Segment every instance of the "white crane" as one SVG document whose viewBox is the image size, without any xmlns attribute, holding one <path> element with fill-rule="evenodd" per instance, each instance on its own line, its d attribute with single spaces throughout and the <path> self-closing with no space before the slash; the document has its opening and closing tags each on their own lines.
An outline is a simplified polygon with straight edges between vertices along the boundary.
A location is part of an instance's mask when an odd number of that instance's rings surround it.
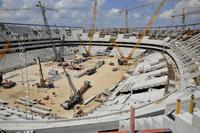
<svg viewBox="0 0 200 133">
<path fill-rule="evenodd" d="M 40 1 L 39 1 L 37 5 L 36 3 L 36 7 L 38 7 L 42 10 L 41 11 L 43 19 L 44 27 L 46 28 L 44 28 L 46 33 L 47 33 L 51 42 L 52 47 L 54 52 L 55 58 L 54 60 L 58 62 L 60 62 L 64 60 L 62 57 L 61 53 L 58 52 L 56 48 L 55 43 L 54 43 L 51 31 L 46 15 L 46 10 L 57 11 L 58 11 L 58 10 L 44 6 L 46 5 Z"/>
</svg>

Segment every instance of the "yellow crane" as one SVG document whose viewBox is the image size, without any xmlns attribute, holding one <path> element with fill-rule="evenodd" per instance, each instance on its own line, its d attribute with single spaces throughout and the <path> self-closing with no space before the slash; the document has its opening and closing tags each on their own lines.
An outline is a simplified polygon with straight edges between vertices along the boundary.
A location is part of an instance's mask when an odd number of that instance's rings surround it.
<svg viewBox="0 0 200 133">
<path fill-rule="evenodd" d="M 122 58 L 118 60 L 118 61 L 120 65 L 129 64 L 127 63 L 129 59 L 131 59 L 133 55 L 136 51 L 137 49 L 140 45 L 143 39 L 153 24 L 159 15 L 160 13 L 160 11 L 164 4 L 166 0 L 161 0 L 161 1 L 153 16 L 151 18 L 143 32 L 142 32 L 140 37 L 137 41 L 135 45 L 130 52 L 128 56 L 124 58 L 125 57 L 120 57 Z"/>
<path fill-rule="evenodd" d="M 131 59 L 133 55 L 137 49 L 140 45 L 143 39 L 152 26 L 154 22 L 155 22 L 158 17 L 160 13 L 160 11 L 164 4 L 166 0 L 161 0 L 161 1 L 157 9 L 154 14 L 151 18 L 146 27 L 146 29 L 145 27 L 143 32 L 142 32 L 140 37 L 137 41 L 135 45 L 129 54 L 127 58 L 127 59 Z"/>
<path fill-rule="evenodd" d="M 161 1 L 158 7 L 148 23 L 146 27 L 141 34 L 140 38 L 137 41 L 135 45 L 131 50 L 128 56 L 126 58 L 123 54 L 123 53 L 119 47 L 116 43 L 114 39 L 113 44 L 117 49 L 121 57 L 122 58 L 118 59 L 118 63 L 121 65 L 125 65 L 128 64 L 128 60 L 132 58 L 133 54 L 135 53 L 137 49 L 140 45 L 143 39 L 148 32 L 151 27 L 158 17 L 160 13 L 160 11 L 164 4 L 166 0 L 161 0 Z"/>
<path fill-rule="evenodd" d="M 94 0 L 93 10 L 92 25 L 89 31 L 89 42 L 88 53 L 90 57 L 91 55 L 91 50 L 92 46 L 93 36 L 95 32 L 96 24 L 97 12 L 98 0 Z"/>
<path fill-rule="evenodd" d="M 6 54 L 10 52 L 11 51 L 10 42 L 8 41 L 6 41 L 6 43 L 2 49 L 0 51 L 0 60 L 2 60 Z"/>
<path fill-rule="evenodd" d="M 83 42 L 80 37 L 82 35 L 78 34 L 77 37 L 81 44 L 81 45 L 84 49 L 86 53 L 87 54 L 83 54 L 84 57 L 88 57 L 89 55 L 89 53 L 87 49 L 83 43 Z"/>
<path fill-rule="evenodd" d="M 0 51 L 0 60 L 2 60 L 6 54 L 10 52 L 11 50 L 11 46 L 10 48 L 11 44 L 10 41 L 3 37 L 1 37 L 5 39 L 6 43 L 2 49 Z M 1 7 L 0 12 L 14 12 L 19 11 L 32 10 L 29 8 L 2 8 Z"/>
</svg>

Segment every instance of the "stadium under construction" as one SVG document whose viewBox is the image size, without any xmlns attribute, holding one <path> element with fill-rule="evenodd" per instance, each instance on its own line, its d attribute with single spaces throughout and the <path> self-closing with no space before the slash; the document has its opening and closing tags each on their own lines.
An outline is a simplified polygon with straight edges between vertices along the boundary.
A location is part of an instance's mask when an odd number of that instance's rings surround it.
<svg viewBox="0 0 200 133">
<path fill-rule="evenodd" d="M 41 11 L 42 15 L 43 25 L 31 24 L 0 22 L 0 133 L 60 133 L 64 132 L 69 133 L 172 133 L 199 133 L 200 129 L 200 23 L 185 24 L 185 16 L 193 13 L 200 14 L 199 10 L 195 12 L 186 12 L 184 8 L 180 14 L 176 14 L 171 17 L 182 17 L 182 24 L 173 26 L 161 26 L 157 27 L 153 26 L 161 11 L 165 4 L 166 0 L 160 0 L 155 3 L 145 3 L 129 9 L 124 9 L 119 12 L 125 14 L 125 28 L 96 28 L 96 24 L 98 8 L 98 0 L 94 0 L 92 10 L 92 24 L 90 28 L 67 26 L 57 26 L 49 24 L 46 14 L 46 10 L 54 10 L 41 1 L 35 3 L 37 8 Z M 151 4 L 156 4 L 156 10 L 145 27 L 128 27 L 128 12 L 134 9 L 146 7 Z M 30 10 L 28 9 L 5 9 L 7 11 Z"/>
</svg>

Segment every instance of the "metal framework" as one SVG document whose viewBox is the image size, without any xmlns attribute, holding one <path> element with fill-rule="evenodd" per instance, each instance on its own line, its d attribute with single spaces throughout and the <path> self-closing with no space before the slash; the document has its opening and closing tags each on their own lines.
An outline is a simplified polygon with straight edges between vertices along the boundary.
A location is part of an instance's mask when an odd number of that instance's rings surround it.
<svg viewBox="0 0 200 133">
<path fill-rule="evenodd" d="M 43 17 L 44 29 L 46 33 L 47 33 L 51 42 L 51 43 L 55 57 L 55 61 L 59 61 L 58 62 L 61 60 L 61 56 L 58 52 L 55 46 L 55 43 L 54 43 L 50 27 L 48 23 L 48 21 L 46 15 L 46 9 L 54 11 L 58 11 L 56 10 L 45 6 L 44 3 L 43 4 L 40 0 L 38 3 L 38 4 L 35 5 L 41 9 L 42 17 Z"/>
<path fill-rule="evenodd" d="M 89 45 L 88 50 L 89 56 L 91 56 L 91 52 L 93 37 L 95 31 L 96 25 L 97 10 L 98 0 L 94 0 L 93 13 L 92 25 L 90 30 L 89 31 Z"/>
</svg>

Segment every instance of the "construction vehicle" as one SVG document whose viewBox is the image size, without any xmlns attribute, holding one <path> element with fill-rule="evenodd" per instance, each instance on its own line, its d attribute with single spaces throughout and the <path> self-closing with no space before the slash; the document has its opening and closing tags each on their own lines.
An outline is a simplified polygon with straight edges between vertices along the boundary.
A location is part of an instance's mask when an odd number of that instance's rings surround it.
<svg viewBox="0 0 200 133">
<path fill-rule="evenodd" d="M 118 60 L 118 64 L 121 65 L 127 65 L 128 63 L 128 61 L 124 58 L 119 58 Z"/>
<path fill-rule="evenodd" d="M 96 63 L 96 68 L 98 68 L 102 67 L 105 63 L 105 61 L 103 60 L 99 61 Z"/>
<path fill-rule="evenodd" d="M 53 40 L 52 33 L 47 19 L 46 14 L 46 9 L 53 11 L 58 11 L 52 8 L 46 7 L 45 4 L 40 1 L 39 1 L 37 5 L 36 3 L 36 7 L 39 7 L 41 10 L 43 19 L 44 27 L 44 31 L 47 33 L 51 43 L 53 50 L 55 56 L 54 61 L 59 62 L 64 61 L 64 57 L 63 59 L 62 54 L 57 51 L 55 44 Z M 59 51 L 62 51 L 62 47 L 61 46 Z"/>
<path fill-rule="evenodd" d="M 89 81 L 85 81 L 84 84 L 84 85 L 78 92 L 77 89 L 76 90 L 75 86 L 71 79 L 70 75 L 66 72 L 65 68 L 61 65 L 61 67 L 62 67 L 66 78 L 67 78 L 70 88 L 72 94 L 69 99 L 70 100 L 63 101 L 65 102 L 60 105 L 65 109 L 69 110 L 73 108 L 76 104 L 82 104 L 83 100 L 82 96 L 91 86 Z"/>
<path fill-rule="evenodd" d="M 119 66 L 120 65 L 126 65 L 128 64 L 128 60 L 131 59 L 132 59 L 132 57 L 136 51 L 137 49 L 140 45 L 143 39 L 148 32 L 155 21 L 158 17 L 160 13 L 160 11 L 165 2 L 165 0 L 162 0 L 159 5 L 155 12 L 148 23 L 146 27 L 142 32 L 140 37 L 137 41 L 135 45 L 131 50 L 128 56 L 126 58 L 123 53 L 117 44 L 116 45 L 115 39 L 113 39 L 111 38 L 110 42 L 112 42 L 114 47 L 116 47 L 121 57 L 121 58 L 118 59 Z"/>
<path fill-rule="evenodd" d="M 53 81 L 51 79 L 47 80 L 44 79 L 44 77 L 42 69 L 40 57 L 38 57 L 36 61 L 36 59 L 33 59 L 33 61 L 38 62 L 39 68 L 40 82 L 35 84 L 37 85 L 36 86 L 39 88 L 54 88 L 55 87 Z"/>
<path fill-rule="evenodd" d="M 91 75 L 95 73 L 96 73 L 96 67 L 92 68 L 87 70 L 87 75 Z"/>
<path fill-rule="evenodd" d="M 36 62 L 37 62 L 39 66 L 39 71 L 40 79 L 40 83 L 38 83 L 36 84 L 38 88 L 47 88 L 46 81 L 45 79 L 44 81 L 44 77 L 42 69 L 40 57 L 38 56 L 37 60 L 35 59 L 32 60 Z"/>
<path fill-rule="evenodd" d="M 113 72 L 118 70 L 118 68 L 117 67 L 113 67 L 112 70 Z"/>
<path fill-rule="evenodd" d="M 154 4 L 154 2 L 149 2 L 151 3 L 146 3 L 141 5 L 135 6 L 137 7 L 129 8 L 125 7 L 125 9 L 120 10 L 119 13 L 125 13 L 125 28 L 128 28 L 128 12 L 131 10 L 133 10 L 141 8 Z"/>
<path fill-rule="evenodd" d="M 16 86 L 16 82 L 14 82 L 11 80 L 5 80 L 2 84 L 3 88 L 8 89 L 12 88 Z"/>
<path fill-rule="evenodd" d="M 111 38 L 110 41 L 111 42 L 113 47 L 116 47 L 118 52 L 119 52 L 120 56 L 120 58 L 118 58 L 118 64 L 121 65 L 127 65 L 128 63 L 128 62 L 125 57 L 123 53 L 119 47 L 116 43 L 115 39 L 116 41 L 116 38 Z"/>
<path fill-rule="evenodd" d="M 14 82 L 11 80 L 3 80 L 3 74 L 4 73 L 0 72 L 0 86 L 1 86 L 6 89 L 9 89 L 16 86 L 16 82 Z"/>
</svg>

